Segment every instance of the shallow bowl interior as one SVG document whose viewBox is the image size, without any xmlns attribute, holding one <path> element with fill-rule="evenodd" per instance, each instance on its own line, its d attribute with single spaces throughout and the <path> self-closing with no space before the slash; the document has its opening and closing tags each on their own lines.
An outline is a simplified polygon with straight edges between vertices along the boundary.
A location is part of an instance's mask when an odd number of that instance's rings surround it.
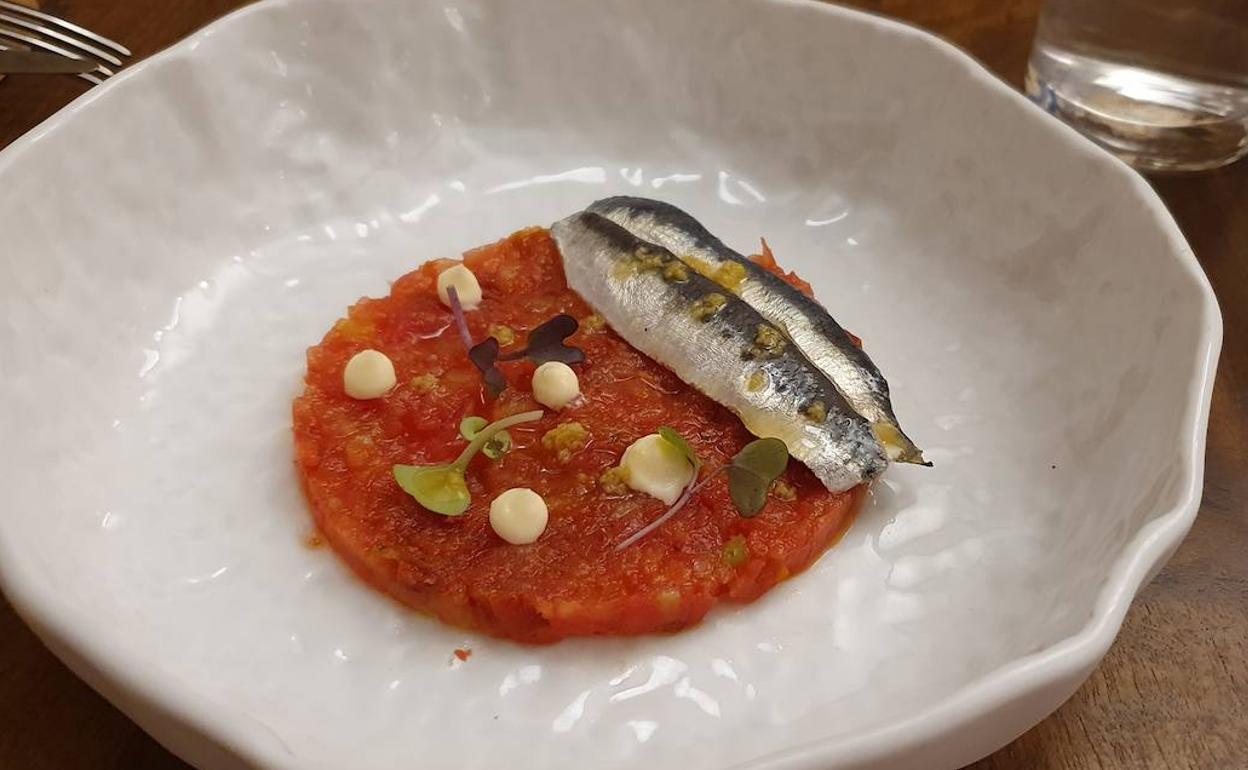
<svg viewBox="0 0 1248 770">
<path fill-rule="evenodd" d="M 399 767 L 557 767 L 593 757 L 596 767 L 906 766 L 922 747 L 932 765 L 966 761 L 1012 737 L 1066 696 L 1106 647 L 1138 582 L 1179 541 L 1195 508 L 1209 379 L 1220 328 L 1209 288 L 1169 219 L 1139 179 L 1025 103 L 955 50 L 898 24 L 797 2 L 646 0 L 418 3 L 401 0 L 278 0 L 245 11 L 86 97 L 0 157 L 0 384 L 2 399 L 0 566 L 9 596 L 62 656 L 176 750 L 208 767 Z M 812 569 L 751 607 L 715 612 L 702 627 L 676 636 L 524 647 L 472 636 L 408 614 L 357 583 L 330 553 L 303 545 L 311 529 L 291 463 L 289 402 L 300 389 L 304 353 L 351 303 L 429 258 L 448 256 L 623 191 L 682 204 L 739 251 L 754 251 L 761 235 L 865 344 L 892 382 L 898 413 L 936 466 L 891 468 L 848 537 Z M 939 732 L 978 726 L 981 737 L 938 750 Z"/>
</svg>

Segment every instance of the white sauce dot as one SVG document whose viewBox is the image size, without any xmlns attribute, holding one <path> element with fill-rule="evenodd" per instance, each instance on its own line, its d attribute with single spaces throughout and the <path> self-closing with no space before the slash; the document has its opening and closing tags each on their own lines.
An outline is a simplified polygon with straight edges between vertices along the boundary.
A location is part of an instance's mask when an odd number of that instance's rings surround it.
<svg viewBox="0 0 1248 770">
<path fill-rule="evenodd" d="M 386 355 L 376 350 L 369 349 L 357 353 L 349 360 L 344 369 L 343 376 L 344 389 L 347 395 L 355 399 L 364 400 L 378 398 L 389 392 L 396 385 L 396 373 L 392 362 Z"/>
<path fill-rule="evenodd" d="M 470 269 L 463 265 L 459 264 L 442 271 L 437 278 L 437 292 L 440 300 L 445 306 L 450 307 L 448 288 L 454 287 L 461 306 L 464 310 L 470 310 L 476 308 L 482 300 L 482 290 L 476 277 Z"/>
<path fill-rule="evenodd" d="M 658 434 L 650 434 L 635 441 L 624 451 L 620 465 L 625 469 L 624 478 L 630 488 L 657 498 L 671 506 L 693 478 L 693 467 L 681 450 Z"/>
<path fill-rule="evenodd" d="M 556 361 L 550 361 L 539 365 L 532 376 L 532 391 L 535 399 L 543 405 L 556 410 L 561 409 L 573 401 L 580 395 L 579 380 L 574 370 L 567 364 Z"/>
<path fill-rule="evenodd" d="M 545 530 L 548 522 L 548 508 L 543 498 L 531 489 L 525 488 L 512 488 L 503 492 L 491 502 L 489 516 L 491 527 L 504 540 L 512 544 L 521 545 L 535 542 Z"/>
</svg>

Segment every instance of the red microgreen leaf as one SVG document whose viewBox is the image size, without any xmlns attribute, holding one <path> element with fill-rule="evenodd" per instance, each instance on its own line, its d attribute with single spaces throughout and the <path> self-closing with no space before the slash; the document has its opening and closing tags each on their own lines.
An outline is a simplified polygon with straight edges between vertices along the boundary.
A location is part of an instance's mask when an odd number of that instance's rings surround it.
<svg viewBox="0 0 1248 770">
<path fill-rule="evenodd" d="M 569 364 L 585 361 L 585 355 L 580 349 L 566 345 L 564 341 L 578 329 L 578 322 L 570 315 L 560 314 L 538 326 L 530 333 L 525 348 L 505 354 L 500 354 L 500 346 L 496 338 L 490 337 L 475 345 L 471 345 L 470 337 L 465 339 L 469 347 L 469 358 L 482 374 L 490 395 L 496 398 L 506 387 L 506 380 L 496 366 L 496 362 L 517 360 L 526 357 L 538 364 L 550 361 L 558 361 Z M 447 291 L 453 308 L 459 308 L 458 303 L 452 288 Z M 461 328 L 461 335 L 467 335 L 466 322 Z M 457 320 L 462 319 L 462 309 L 457 316 Z"/>
<path fill-rule="evenodd" d="M 494 364 L 499 358 L 499 343 L 495 337 L 487 337 L 486 339 L 470 348 L 468 352 L 469 358 L 482 374 L 484 381 L 491 396 L 496 398 L 506 387 L 506 380 Z"/>
<path fill-rule="evenodd" d="M 538 364 L 554 361 L 570 364 L 583 362 L 586 358 L 582 350 L 565 344 L 565 340 L 577 331 L 579 325 L 576 319 L 567 314 L 560 314 L 550 319 L 532 330 L 529 334 L 525 348 L 499 357 L 503 361 L 514 360 L 526 357 Z"/>
</svg>

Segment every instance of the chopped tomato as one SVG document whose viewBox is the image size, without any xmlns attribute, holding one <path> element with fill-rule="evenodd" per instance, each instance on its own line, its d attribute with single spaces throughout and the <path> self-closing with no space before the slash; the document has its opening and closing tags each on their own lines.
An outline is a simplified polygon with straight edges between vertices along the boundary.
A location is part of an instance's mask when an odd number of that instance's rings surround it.
<svg viewBox="0 0 1248 770">
<path fill-rule="evenodd" d="M 437 299 L 436 275 L 450 263 L 432 262 L 396 280 L 388 298 L 360 300 L 307 355 L 306 389 L 293 405 L 297 465 L 315 519 L 328 543 L 362 578 L 404 604 L 452 624 L 526 642 L 552 642 L 568 636 L 639 634 L 680 629 L 698 622 L 718 601 L 751 602 L 789 576 L 806 568 L 846 530 L 863 496 L 862 487 L 840 495 L 828 492 L 807 469 L 794 461 L 784 475 L 786 499 L 773 498 L 756 518 L 744 519 L 732 507 L 722 475 L 704 487 L 678 515 L 641 541 L 619 552 L 614 546 L 664 512 L 662 502 L 600 481 L 630 443 L 666 424 L 685 436 L 710 468 L 724 463 L 753 438 L 736 417 L 624 342 L 565 283 L 557 247 L 546 230 L 529 229 L 464 256 L 484 290 L 481 306 L 467 314 L 470 331 L 478 341 L 506 326 L 516 338 L 504 351 L 522 346 L 528 331 L 558 313 L 571 313 L 582 325 L 569 342 L 584 350 L 588 360 L 576 366 L 584 402 L 511 430 L 513 449 L 496 461 L 479 454 L 468 466 L 471 506 L 461 517 L 445 517 L 426 510 L 399 488 L 392 475 L 393 465 L 450 462 L 465 445 L 457 430 L 463 416 L 478 415 L 490 420 L 538 406 L 529 391 L 533 365 L 523 361 L 500 364 L 509 386 L 498 399 L 486 398 L 480 374 L 469 360 L 450 313 Z M 535 544 L 508 545 L 492 531 L 487 517 L 491 500 L 507 488 L 527 486 L 543 496 L 550 514 L 547 529 Z M 380 399 L 356 401 L 343 393 L 342 369 L 352 355 L 370 347 L 390 357 L 399 378 L 395 388 Z M 585 440 L 570 448 L 541 440 L 546 433 L 569 421 L 582 424 Z M 796 286 L 810 288 L 792 274 L 782 274 Z M 779 271 L 764 244 L 764 259 Z"/>
</svg>

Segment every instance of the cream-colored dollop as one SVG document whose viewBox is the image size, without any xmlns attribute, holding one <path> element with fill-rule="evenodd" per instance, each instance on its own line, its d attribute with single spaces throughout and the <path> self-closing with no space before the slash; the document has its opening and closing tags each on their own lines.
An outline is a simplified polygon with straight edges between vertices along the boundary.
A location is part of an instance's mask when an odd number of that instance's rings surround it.
<svg viewBox="0 0 1248 770">
<path fill-rule="evenodd" d="M 482 300 L 482 290 L 474 273 L 464 265 L 458 264 L 444 270 L 437 275 L 437 292 L 440 300 L 445 306 L 450 307 L 448 288 L 454 287 L 461 306 L 464 310 L 470 310 L 476 308 Z"/>
<path fill-rule="evenodd" d="M 548 522 L 548 508 L 543 498 L 531 489 L 525 488 L 512 488 L 503 492 L 491 502 L 489 516 L 491 527 L 506 542 L 517 545 L 529 544 L 535 542 L 545 530 Z"/>
<path fill-rule="evenodd" d="M 378 398 L 389 392 L 396 385 L 396 373 L 392 361 L 381 351 L 369 349 L 355 354 L 347 363 L 343 372 L 343 380 L 344 390 L 348 396 L 361 400 Z"/>
<path fill-rule="evenodd" d="M 693 478 L 693 467 L 679 448 L 658 434 L 650 434 L 635 441 L 623 453 L 620 465 L 624 470 L 624 481 L 631 489 L 656 497 L 671 506 Z"/>
<path fill-rule="evenodd" d="M 537 367 L 532 378 L 532 391 L 535 399 L 543 405 L 556 410 L 563 408 L 580 396 L 579 380 L 574 370 L 567 364 L 556 361 L 548 361 Z"/>
</svg>

